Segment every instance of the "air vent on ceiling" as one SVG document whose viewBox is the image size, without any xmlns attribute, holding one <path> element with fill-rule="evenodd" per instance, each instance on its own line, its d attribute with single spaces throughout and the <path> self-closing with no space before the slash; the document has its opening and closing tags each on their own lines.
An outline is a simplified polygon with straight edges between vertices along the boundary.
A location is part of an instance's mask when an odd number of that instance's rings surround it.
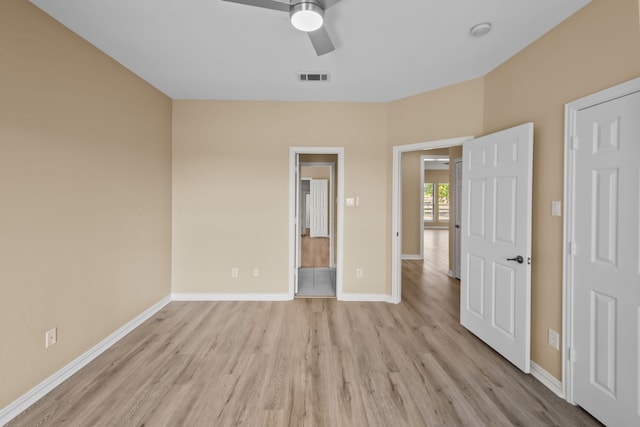
<svg viewBox="0 0 640 427">
<path fill-rule="evenodd" d="M 329 79 L 330 75 L 327 73 L 299 73 L 299 81 L 304 82 L 327 82 L 331 79 Z"/>
</svg>

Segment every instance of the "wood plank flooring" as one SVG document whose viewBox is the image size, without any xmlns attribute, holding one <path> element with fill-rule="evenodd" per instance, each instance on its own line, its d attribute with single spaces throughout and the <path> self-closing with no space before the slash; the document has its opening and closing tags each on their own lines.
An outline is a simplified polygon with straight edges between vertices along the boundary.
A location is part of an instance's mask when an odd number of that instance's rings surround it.
<svg viewBox="0 0 640 427">
<path fill-rule="evenodd" d="M 330 267 L 330 239 L 319 237 L 310 238 L 310 231 L 308 228 L 305 233 L 301 238 L 301 267 Z"/>
<path fill-rule="evenodd" d="M 298 299 L 286 302 L 173 302 L 8 425 L 13 426 L 449 426 L 595 426 L 600 425 L 579 408 L 567 404 L 530 376 L 524 375 L 459 325 L 458 316 L 459 282 L 446 276 L 435 252 L 424 260 L 403 263 L 403 300 L 402 304 L 341 302 L 333 299 Z"/>
</svg>

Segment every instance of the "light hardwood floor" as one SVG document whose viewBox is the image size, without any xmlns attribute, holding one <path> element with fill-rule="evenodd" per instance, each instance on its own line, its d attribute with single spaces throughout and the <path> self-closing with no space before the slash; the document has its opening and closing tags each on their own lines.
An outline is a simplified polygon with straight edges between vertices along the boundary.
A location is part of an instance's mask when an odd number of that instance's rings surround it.
<svg viewBox="0 0 640 427">
<path fill-rule="evenodd" d="M 329 248 L 330 239 L 320 237 L 310 238 L 310 231 L 308 228 L 305 234 L 301 238 L 301 267 L 330 267 L 330 246 Z"/>
<path fill-rule="evenodd" d="M 524 375 L 459 325 L 458 316 L 459 282 L 447 277 L 438 258 L 443 256 L 436 249 L 424 260 L 403 263 L 403 304 L 341 302 L 333 299 L 298 299 L 287 302 L 173 302 L 19 417 L 10 426 L 234 426 L 548 426 L 593 426 L 600 425 L 580 409 L 565 403 L 532 377 Z"/>
</svg>

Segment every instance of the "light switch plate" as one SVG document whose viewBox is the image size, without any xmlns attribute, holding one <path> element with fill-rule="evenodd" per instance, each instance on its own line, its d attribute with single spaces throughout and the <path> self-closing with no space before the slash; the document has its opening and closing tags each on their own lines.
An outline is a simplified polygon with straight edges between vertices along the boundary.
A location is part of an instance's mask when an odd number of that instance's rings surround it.
<svg viewBox="0 0 640 427">
<path fill-rule="evenodd" d="M 562 210 L 561 201 L 552 201 L 551 208 L 551 212 L 552 216 L 561 216 L 562 214 Z"/>
</svg>

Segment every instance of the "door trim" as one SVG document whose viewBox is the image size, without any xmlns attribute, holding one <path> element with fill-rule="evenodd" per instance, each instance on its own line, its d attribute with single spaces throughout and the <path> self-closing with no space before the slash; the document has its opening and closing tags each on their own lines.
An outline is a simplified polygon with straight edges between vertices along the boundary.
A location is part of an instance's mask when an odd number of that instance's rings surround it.
<svg viewBox="0 0 640 427">
<path fill-rule="evenodd" d="M 462 182 L 461 178 L 458 178 L 458 169 L 462 170 L 462 157 L 458 157 L 449 161 L 453 162 L 454 168 L 452 183 L 450 184 L 453 188 L 453 192 L 454 198 L 453 202 L 454 208 L 454 218 L 450 217 L 450 221 L 453 220 L 453 243 L 452 247 L 453 251 L 453 268 L 450 272 L 450 275 L 455 278 L 460 279 L 461 273 L 461 217 L 462 199 L 461 190 Z M 460 224 L 456 224 L 458 215 L 460 218 Z M 460 191 L 458 191 L 458 182 L 460 185 Z M 458 226 L 457 231 L 456 230 L 456 226 Z M 452 203 L 450 199 L 450 204 Z"/>
<path fill-rule="evenodd" d="M 457 146 L 468 140 L 474 139 L 473 136 L 460 137 L 396 146 L 393 147 L 392 172 L 392 223 L 391 230 L 392 248 L 391 279 L 392 283 L 391 296 L 391 302 L 397 304 L 401 302 L 402 284 L 401 280 L 402 260 L 402 238 L 401 234 L 402 228 L 402 153 Z"/>
<path fill-rule="evenodd" d="M 569 360 L 569 350 L 573 345 L 574 328 L 573 319 L 573 300 L 574 294 L 573 271 L 573 259 L 571 255 L 571 244 L 574 238 L 573 231 L 576 210 L 574 206 L 574 183 L 575 163 L 573 146 L 577 116 L 579 111 L 596 105 L 614 100 L 640 91 L 640 77 L 632 80 L 595 93 L 569 103 L 565 104 L 564 169 L 564 195 L 563 258 L 563 301 L 562 376 L 563 392 L 566 400 L 575 405 L 573 389 L 573 367 Z"/>
<path fill-rule="evenodd" d="M 335 203 L 337 227 L 336 236 L 336 298 L 340 301 L 343 297 L 343 246 L 344 224 L 344 147 L 290 147 L 289 150 L 289 298 L 294 300 L 295 294 L 295 275 L 297 274 L 296 245 L 296 240 L 298 232 L 298 226 L 296 222 L 297 202 L 296 204 L 297 160 L 299 154 L 333 154 L 337 155 L 337 167 Z"/>
<path fill-rule="evenodd" d="M 420 160 L 420 168 L 421 172 L 420 177 L 420 181 L 419 198 L 420 202 L 419 223 L 420 223 L 419 230 L 419 259 L 424 259 L 424 234 L 425 230 L 424 211 L 424 198 L 425 170 L 424 163 L 427 156 L 423 154 Z M 435 220 L 435 209 L 434 211 L 434 222 Z M 403 259 L 407 259 L 405 256 Z"/>
</svg>

